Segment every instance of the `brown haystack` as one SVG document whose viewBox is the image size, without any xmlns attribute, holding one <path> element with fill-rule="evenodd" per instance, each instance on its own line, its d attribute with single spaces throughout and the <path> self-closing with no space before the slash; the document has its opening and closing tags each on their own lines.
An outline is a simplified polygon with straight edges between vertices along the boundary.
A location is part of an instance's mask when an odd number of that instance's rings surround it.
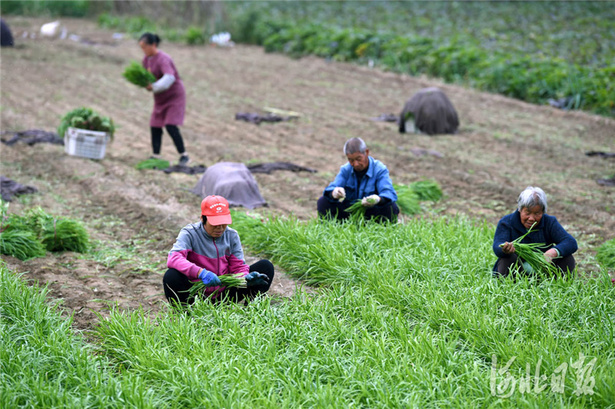
<svg viewBox="0 0 615 409">
<path fill-rule="evenodd" d="M 447 96 L 438 88 L 434 87 L 421 89 L 407 101 L 399 117 L 399 129 L 400 133 L 406 133 L 406 122 L 409 116 L 414 116 L 414 121 L 415 129 L 430 135 L 439 134 L 455 134 L 459 126 L 459 121 L 457 113 Z"/>
</svg>

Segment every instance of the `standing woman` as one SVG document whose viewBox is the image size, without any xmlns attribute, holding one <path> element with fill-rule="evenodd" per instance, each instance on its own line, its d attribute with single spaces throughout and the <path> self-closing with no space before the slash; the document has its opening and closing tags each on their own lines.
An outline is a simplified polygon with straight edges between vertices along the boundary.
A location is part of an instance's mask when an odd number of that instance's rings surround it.
<svg viewBox="0 0 615 409">
<path fill-rule="evenodd" d="M 144 67 L 154 75 L 157 81 L 145 87 L 154 94 L 154 108 L 150 119 L 151 137 L 153 152 L 153 158 L 158 158 L 161 150 L 163 128 L 164 126 L 171 137 L 180 156 L 179 165 L 186 165 L 189 161 L 189 157 L 186 152 L 181 134 L 178 127 L 183 124 L 186 101 L 186 96 L 184 87 L 177 70 L 170 56 L 157 48 L 161 40 L 157 34 L 145 33 L 139 38 L 139 44 L 145 55 L 142 63 Z"/>
</svg>

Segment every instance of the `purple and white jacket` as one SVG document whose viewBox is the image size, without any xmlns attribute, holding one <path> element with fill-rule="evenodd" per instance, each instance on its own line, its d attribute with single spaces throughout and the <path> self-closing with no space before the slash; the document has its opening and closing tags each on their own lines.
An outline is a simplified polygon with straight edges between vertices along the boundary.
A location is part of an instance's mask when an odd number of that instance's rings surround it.
<svg viewBox="0 0 615 409">
<path fill-rule="evenodd" d="M 179 233 L 175 243 L 169 253 L 167 263 L 168 268 L 173 268 L 184 274 L 192 281 L 199 281 L 198 275 L 203 268 L 217 275 L 234 274 L 241 273 L 246 276 L 249 272 L 249 266 L 245 264 L 243 251 L 237 230 L 227 227 L 222 236 L 218 238 L 214 238 L 207 233 L 201 222 L 185 225 Z M 212 293 L 217 289 L 221 289 L 225 287 L 208 287 L 205 293 Z"/>
</svg>

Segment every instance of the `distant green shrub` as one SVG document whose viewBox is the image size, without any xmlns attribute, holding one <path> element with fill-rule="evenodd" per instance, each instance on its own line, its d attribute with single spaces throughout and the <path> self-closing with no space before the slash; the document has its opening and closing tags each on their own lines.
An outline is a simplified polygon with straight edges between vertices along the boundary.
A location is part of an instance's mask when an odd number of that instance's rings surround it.
<svg viewBox="0 0 615 409">
<path fill-rule="evenodd" d="M 192 26 L 187 29 L 184 37 L 187 44 L 190 45 L 200 45 L 205 44 L 206 40 L 203 30 L 197 27 Z"/>
<path fill-rule="evenodd" d="M 90 11 L 90 5 L 91 1 L 87 0 L 38 0 L 18 1 L 4 0 L 0 2 L 0 13 L 4 15 L 9 14 L 16 15 L 39 16 L 41 15 L 75 17 L 84 17 L 88 15 Z"/>
</svg>

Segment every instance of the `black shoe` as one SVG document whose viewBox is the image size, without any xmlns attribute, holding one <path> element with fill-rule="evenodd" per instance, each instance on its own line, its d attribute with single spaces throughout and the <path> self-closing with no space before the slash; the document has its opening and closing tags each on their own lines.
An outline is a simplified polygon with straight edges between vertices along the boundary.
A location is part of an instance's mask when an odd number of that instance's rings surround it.
<svg viewBox="0 0 615 409">
<path fill-rule="evenodd" d="M 182 154 L 184 155 L 181 155 L 179 160 L 178 165 L 182 166 L 186 166 L 190 161 L 190 159 L 188 155 L 186 154 Z"/>
</svg>

